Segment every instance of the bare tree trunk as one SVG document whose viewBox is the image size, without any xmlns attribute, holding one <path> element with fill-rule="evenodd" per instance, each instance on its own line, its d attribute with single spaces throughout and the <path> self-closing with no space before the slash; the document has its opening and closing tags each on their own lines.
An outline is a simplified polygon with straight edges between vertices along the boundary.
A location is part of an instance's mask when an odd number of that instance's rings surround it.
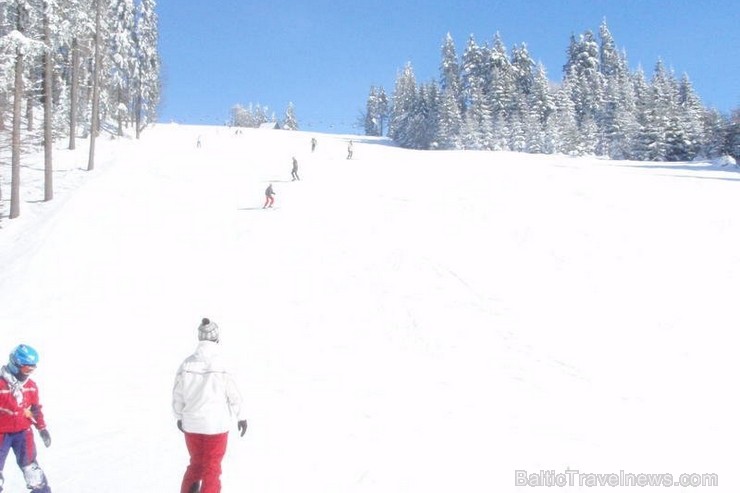
<svg viewBox="0 0 740 493">
<path fill-rule="evenodd" d="M 77 121 L 78 103 L 79 81 L 79 69 L 80 55 L 78 41 L 75 37 L 72 42 L 71 65 L 71 80 L 70 95 L 69 144 L 68 148 L 73 151 L 76 147 L 76 139 Z"/>
<path fill-rule="evenodd" d="M 134 108 L 135 130 L 136 139 L 139 139 L 143 129 L 142 115 L 143 109 L 143 97 L 142 70 L 143 72 L 142 64 L 138 64 L 137 72 L 134 100 Z"/>
<path fill-rule="evenodd" d="M 118 96 L 118 104 L 116 108 L 116 114 L 115 114 L 117 121 L 117 134 L 120 138 L 124 135 L 123 130 L 123 120 L 125 116 L 123 112 L 121 112 L 120 107 L 121 102 L 120 89 L 118 91 L 119 95 Z"/>
<path fill-rule="evenodd" d="M 6 107 L 7 101 L 4 94 L 0 95 L 0 131 L 4 131 L 6 130 L 5 123 L 5 119 Z"/>
<path fill-rule="evenodd" d="M 33 110 L 34 106 L 33 101 L 34 98 L 32 94 L 29 94 L 33 91 L 29 91 L 29 93 L 26 99 L 26 108 L 27 130 L 31 133 L 34 129 L 34 114 Z"/>
<path fill-rule="evenodd" d="M 18 48 L 16 54 L 15 72 L 13 114 L 13 122 L 11 144 L 11 200 L 9 216 L 10 220 L 20 215 L 20 161 L 21 149 L 20 140 L 21 124 L 21 116 L 22 108 L 21 101 L 23 97 L 23 53 Z"/>
<path fill-rule="evenodd" d="M 137 93 L 135 101 L 135 133 L 136 139 L 139 139 L 142 131 L 141 124 L 141 115 L 142 109 L 141 94 Z"/>
<path fill-rule="evenodd" d="M 93 86 L 92 107 L 91 122 L 90 143 L 88 165 L 87 171 L 94 170 L 95 141 L 99 128 L 99 76 L 100 54 L 100 20 L 101 16 L 100 7 L 100 0 L 96 0 L 95 5 L 96 10 L 95 15 L 94 59 L 93 76 Z"/>
<path fill-rule="evenodd" d="M 53 199 L 53 175 L 52 152 L 53 137 L 52 124 L 52 85 L 53 71 L 52 60 L 51 33 L 49 23 L 50 8 L 49 3 L 46 3 L 46 10 L 44 14 L 44 34 L 46 49 L 43 59 L 44 122 L 44 200 L 49 201 Z"/>
</svg>

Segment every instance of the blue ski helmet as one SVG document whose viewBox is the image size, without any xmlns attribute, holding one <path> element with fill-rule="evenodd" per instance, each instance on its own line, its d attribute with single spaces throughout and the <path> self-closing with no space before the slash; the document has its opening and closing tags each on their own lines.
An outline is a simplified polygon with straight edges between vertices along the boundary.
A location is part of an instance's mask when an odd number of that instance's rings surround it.
<svg viewBox="0 0 740 493">
<path fill-rule="evenodd" d="M 17 374 L 21 366 L 35 366 L 38 364 L 39 358 L 38 352 L 30 346 L 24 344 L 20 344 L 10 353 L 9 364 L 9 369 L 13 374 Z"/>
</svg>

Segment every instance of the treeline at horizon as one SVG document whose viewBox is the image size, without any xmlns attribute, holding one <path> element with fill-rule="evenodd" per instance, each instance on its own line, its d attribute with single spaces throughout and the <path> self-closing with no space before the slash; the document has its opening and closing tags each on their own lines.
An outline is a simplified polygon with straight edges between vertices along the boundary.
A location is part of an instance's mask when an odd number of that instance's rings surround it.
<svg viewBox="0 0 740 493">
<path fill-rule="evenodd" d="M 363 119 L 365 135 L 387 135 L 402 147 L 417 149 L 507 150 L 534 153 L 607 156 L 614 159 L 661 161 L 683 161 L 727 155 L 740 158 L 740 108 L 728 115 L 704 106 L 686 74 L 678 78 L 658 59 L 649 80 L 641 68 L 630 71 L 625 53 L 619 51 L 604 21 L 599 28 L 599 39 L 590 31 L 570 37 L 561 83 L 550 82 L 544 65 L 535 63 L 525 44 L 515 45 L 509 55 L 500 35 L 495 35 L 492 45 L 479 45 L 471 34 L 462 56 L 458 57 L 453 39 L 448 33 L 442 46 L 439 81 L 417 83 L 412 66 L 409 62 L 397 76 L 393 94 L 389 98 L 382 87 L 371 86 Z"/>
<path fill-rule="evenodd" d="M 279 122 L 274 112 L 270 114 L 269 108 L 263 105 L 250 103 L 245 108 L 242 104 L 237 104 L 232 107 L 230 111 L 230 119 L 228 123 L 231 127 L 257 128 L 266 123 L 270 123 L 280 128 L 288 130 L 298 130 L 298 122 L 296 118 L 294 104 L 289 102 L 285 111 L 283 120 Z"/>
</svg>

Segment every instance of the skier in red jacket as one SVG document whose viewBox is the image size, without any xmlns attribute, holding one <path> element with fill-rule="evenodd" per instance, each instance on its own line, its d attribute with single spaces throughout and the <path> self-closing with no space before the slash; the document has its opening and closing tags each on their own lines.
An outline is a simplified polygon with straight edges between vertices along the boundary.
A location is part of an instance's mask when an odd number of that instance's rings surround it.
<svg viewBox="0 0 740 493">
<path fill-rule="evenodd" d="M 271 208 L 273 207 L 274 199 L 275 192 L 274 191 L 271 182 L 267 188 L 266 187 L 265 194 L 265 203 L 262 209 L 267 208 Z"/>
<path fill-rule="evenodd" d="M 8 453 L 13 450 L 17 462 L 23 473 L 28 489 L 33 493 L 51 493 L 44 473 L 36 461 L 37 453 L 33 435 L 32 426 L 36 427 L 45 446 L 50 447 L 51 439 L 47 429 L 39 398 L 37 384 L 28 377 L 35 369 L 39 358 L 37 352 L 30 346 L 21 344 L 11 352 L 8 364 L 0 368 L 0 493 L 4 482 L 2 472 Z"/>
</svg>

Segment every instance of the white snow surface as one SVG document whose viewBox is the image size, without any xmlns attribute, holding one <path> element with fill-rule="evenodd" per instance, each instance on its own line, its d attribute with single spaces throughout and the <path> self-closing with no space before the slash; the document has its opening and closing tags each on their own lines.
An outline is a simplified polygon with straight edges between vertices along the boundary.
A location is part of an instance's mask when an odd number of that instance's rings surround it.
<svg viewBox="0 0 740 493">
<path fill-rule="evenodd" d="M 735 159 L 731 156 L 727 155 L 723 155 L 723 156 L 717 158 L 712 161 L 715 165 L 723 167 L 728 166 L 732 166 L 737 167 L 737 163 Z"/>
<path fill-rule="evenodd" d="M 738 469 L 739 418 L 738 297 L 740 286 L 740 174 L 705 163 L 651 163 L 496 152 L 403 150 L 380 138 L 281 131 L 164 124 L 146 130 L 141 139 L 99 140 L 96 170 L 86 173 L 87 145 L 55 154 L 55 200 L 43 203 L 41 154 L 24 160 L 21 218 L 0 222 L 1 354 L 24 342 L 40 351 L 41 361 L 35 374 L 53 443 L 38 454 L 54 493 L 178 492 L 188 455 L 171 411 L 171 387 L 178 364 L 195 349 L 199 319 L 209 317 L 220 325 L 222 342 L 246 402 L 249 430 L 242 439 L 232 432 L 223 466 L 223 491 L 260 493 L 614 491 L 611 487 L 570 486 L 559 488 L 515 486 L 515 471 L 601 473 L 717 473 L 719 487 L 672 487 L 669 491 L 740 492 Z M 5 465 L 5 492 L 26 491 L 12 454 Z M 263 189 L 274 183 L 277 208 L 263 211 Z M 291 156 L 298 158 L 301 182 L 290 182 Z M 7 214 L 9 172 L 3 167 L 3 212 Z M 354 139 L 354 160 L 345 160 L 348 139 Z"/>
</svg>

